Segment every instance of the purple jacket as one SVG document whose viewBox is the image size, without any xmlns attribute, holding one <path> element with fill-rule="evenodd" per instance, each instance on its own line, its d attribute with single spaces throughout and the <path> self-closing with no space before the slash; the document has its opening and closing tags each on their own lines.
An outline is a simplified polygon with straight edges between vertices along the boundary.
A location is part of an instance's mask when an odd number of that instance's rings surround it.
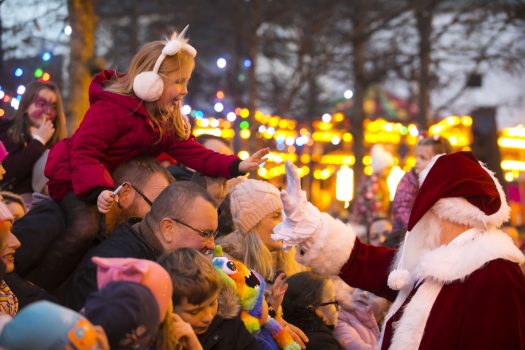
<svg viewBox="0 0 525 350">
<path fill-rule="evenodd" d="M 372 310 L 368 308 L 363 308 L 351 312 L 343 308 L 339 313 L 338 322 L 333 334 L 345 350 L 367 350 L 376 349 L 380 332 Z"/>
<path fill-rule="evenodd" d="M 394 197 L 392 206 L 393 222 L 393 227 L 392 232 L 400 231 L 404 232 L 407 230 L 407 226 L 414 202 L 419 190 L 418 176 L 416 173 L 414 167 L 410 171 L 405 174 L 399 183 Z"/>
</svg>

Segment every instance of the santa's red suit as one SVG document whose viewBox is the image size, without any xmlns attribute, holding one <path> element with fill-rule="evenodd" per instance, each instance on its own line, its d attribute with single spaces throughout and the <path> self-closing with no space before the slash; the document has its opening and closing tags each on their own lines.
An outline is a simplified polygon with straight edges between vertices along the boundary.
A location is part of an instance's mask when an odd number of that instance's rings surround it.
<svg viewBox="0 0 525 350">
<path fill-rule="evenodd" d="M 299 262 L 309 265 L 319 273 L 339 276 L 352 287 L 364 289 L 393 302 L 383 324 L 380 349 L 420 349 L 525 349 L 525 278 L 519 267 L 525 260 L 524 256 L 514 245 L 510 237 L 496 228 L 508 218 L 509 210 L 500 185 L 486 169 L 480 166 L 481 171 L 470 167 L 473 158 L 470 153 L 462 152 L 454 158 L 434 159 L 421 176 L 420 200 L 415 199 L 419 209 L 413 211 L 406 240 L 400 250 L 376 247 L 361 243 L 350 227 L 326 214 L 320 214 L 310 203 L 302 208 L 304 216 L 300 218 L 295 207 L 284 223 L 275 229 L 274 239 L 282 239 L 286 242 L 299 243 Z M 443 219 L 471 227 L 445 245 L 434 244 L 430 250 L 420 249 L 428 243 L 421 239 L 417 244 L 415 237 L 425 237 Z M 449 160 L 454 166 L 457 176 L 445 177 L 450 168 Z M 460 165 L 464 160 L 466 164 L 463 173 Z M 484 190 L 472 184 L 481 180 L 480 185 Z M 472 198 L 471 193 L 479 194 L 477 198 Z M 490 183 L 484 182 L 487 173 Z M 406 272 L 400 274 L 400 267 Z"/>
</svg>

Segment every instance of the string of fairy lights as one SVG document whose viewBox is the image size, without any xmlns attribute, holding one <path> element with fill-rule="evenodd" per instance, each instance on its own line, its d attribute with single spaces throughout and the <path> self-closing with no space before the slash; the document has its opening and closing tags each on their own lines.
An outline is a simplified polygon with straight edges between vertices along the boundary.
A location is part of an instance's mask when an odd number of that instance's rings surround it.
<svg viewBox="0 0 525 350">
<path fill-rule="evenodd" d="M 254 111 L 239 107 L 227 112 L 224 101 L 225 95 L 223 91 L 217 90 L 213 106 L 216 116 L 206 116 L 204 112 L 185 104 L 182 109 L 184 114 L 192 116 L 195 120 L 194 135 L 210 134 L 222 137 L 228 140 L 235 138 L 237 129 L 242 144 L 238 155 L 242 160 L 249 156 L 247 149 L 248 143 L 255 138 L 267 143 L 273 148 L 265 165 L 258 170 L 259 177 L 269 180 L 284 174 L 284 161 L 289 160 L 297 164 L 300 177 L 312 173 L 314 180 L 326 181 L 334 177 L 339 185 L 336 198 L 346 201 L 352 196 L 341 190 L 343 183 L 349 183 L 349 177 L 353 177 L 352 167 L 356 162 L 351 150 L 353 139 L 350 123 L 344 113 L 324 113 L 307 125 L 305 121 Z M 380 118 L 364 121 L 364 142 L 366 147 L 377 143 L 395 146 L 406 144 L 411 150 L 416 145 L 420 133 L 415 123 L 393 122 Z M 525 128 L 521 125 L 516 127 L 502 130 L 498 143 L 503 153 L 501 166 L 507 181 L 515 181 L 525 170 L 524 153 L 525 147 Z M 429 128 L 429 135 L 437 135 L 448 138 L 456 150 L 468 149 L 472 142 L 471 127 L 473 119 L 469 116 L 448 116 Z M 47 82 L 53 78 L 45 68 L 53 57 L 51 51 L 43 51 L 40 56 L 41 65 L 33 70 L 19 65 L 12 70 L 12 79 L 25 80 L 29 77 Z M 27 86 L 21 82 L 13 91 L 8 91 L 0 85 L 0 117 L 6 116 L 9 107 L 16 111 Z M 394 188 L 404 173 L 414 166 L 415 158 L 411 152 L 401 160 L 395 153 L 395 165 L 391 175 L 391 183 Z M 367 176 L 372 174 L 370 154 L 363 157 L 364 172 Z M 395 113 L 394 107 L 395 103 L 389 103 L 383 95 L 381 101 L 389 114 Z M 219 59 L 216 64 L 221 70 L 226 66 L 226 61 Z M 347 90 L 344 95 L 347 100 L 352 98 L 352 90 Z M 325 144 L 337 149 L 325 153 Z M 369 110 L 372 102 L 366 101 Z M 251 62 L 244 62 L 248 68 Z M 251 123 L 256 123 L 256 127 L 252 127 Z"/>
</svg>

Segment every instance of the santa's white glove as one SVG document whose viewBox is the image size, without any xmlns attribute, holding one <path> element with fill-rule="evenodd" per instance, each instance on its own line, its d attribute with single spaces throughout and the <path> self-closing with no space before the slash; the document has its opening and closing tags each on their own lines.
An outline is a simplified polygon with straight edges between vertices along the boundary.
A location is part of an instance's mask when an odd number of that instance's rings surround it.
<svg viewBox="0 0 525 350">
<path fill-rule="evenodd" d="M 313 234 L 318 231 L 321 221 L 321 214 L 317 208 L 307 201 L 305 192 L 301 190 L 300 179 L 295 168 L 291 162 L 287 161 L 285 165 L 287 181 L 287 187 L 286 191 L 281 191 L 281 199 L 283 203 L 283 208 L 285 216 L 284 220 L 273 229 L 272 239 L 276 241 L 283 241 L 283 249 L 286 250 L 296 245 L 302 245 L 305 241 L 310 240 Z"/>
<path fill-rule="evenodd" d="M 291 220 L 297 222 L 297 219 L 301 219 L 301 212 L 307 204 L 306 194 L 301 188 L 301 183 L 296 168 L 288 159 L 285 163 L 286 176 L 287 182 L 287 186 L 286 191 L 281 191 L 281 199 L 283 204 L 283 208 L 285 216 Z"/>
</svg>

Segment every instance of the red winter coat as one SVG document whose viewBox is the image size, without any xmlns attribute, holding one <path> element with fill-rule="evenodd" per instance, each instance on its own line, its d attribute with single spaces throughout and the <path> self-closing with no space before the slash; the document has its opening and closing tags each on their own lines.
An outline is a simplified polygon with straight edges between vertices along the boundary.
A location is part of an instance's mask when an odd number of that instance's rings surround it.
<svg viewBox="0 0 525 350">
<path fill-rule="evenodd" d="M 232 156 L 223 155 L 207 149 L 198 143 L 193 136 L 186 140 L 181 140 L 169 132 L 165 133 L 159 143 L 159 132 L 155 129 L 142 100 L 133 96 L 124 96 L 103 90 L 106 83 L 117 75 L 112 71 L 103 71 L 94 78 L 89 89 L 90 106 L 81 124 L 72 137 L 62 140 L 51 149 L 44 173 L 49 179 L 49 194 L 55 200 L 60 200 L 69 192 L 73 190 L 78 197 L 86 196 L 98 188 L 115 188 L 114 183 L 110 173 L 121 164 L 137 156 L 148 156 L 155 157 L 164 152 L 183 164 L 205 175 L 229 178 L 240 175 L 238 171 L 239 158 Z"/>
</svg>

